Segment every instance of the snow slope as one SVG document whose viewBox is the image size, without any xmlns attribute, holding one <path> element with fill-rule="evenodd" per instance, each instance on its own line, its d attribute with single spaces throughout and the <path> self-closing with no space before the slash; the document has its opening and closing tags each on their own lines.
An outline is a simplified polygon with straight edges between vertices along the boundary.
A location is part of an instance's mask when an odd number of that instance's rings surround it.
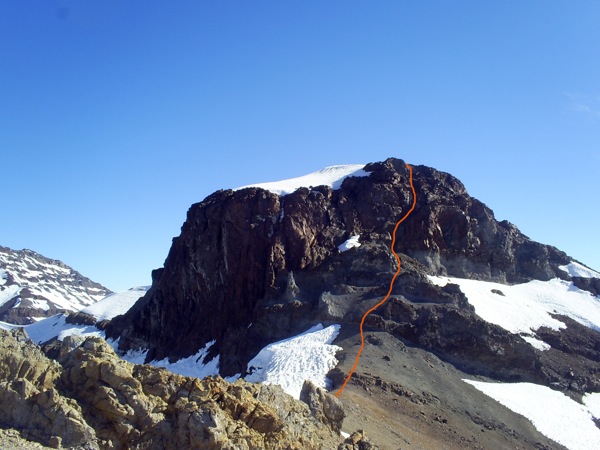
<svg viewBox="0 0 600 450">
<path fill-rule="evenodd" d="M 536 429 L 549 438 L 573 450 L 600 450 L 600 430 L 593 421 L 593 417 L 599 418 L 596 403 L 590 406 L 580 404 L 561 393 L 544 386 L 528 383 L 491 383 L 468 380 L 463 380 L 515 412 L 524 416 L 532 422 Z M 597 394 L 594 394 L 589 403 L 598 402 Z"/>
<path fill-rule="evenodd" d="M 365 166 L 364 164 L 353 164 L 349 165 L 341 165 L 331 166 L 310 174 L 295 178 L 274 182 L 258 183 L 237 188 L 236 190 L 252 187 L 259 187 L 279 195 L 284 196 L 293 192 L 301 187 L 314 187 L 323 185 L 331 187 L 333 189 L 339 189 L 344 179 L 351 176 L 358 177 L 370 176 L 370 173 L 363 170 Z"/>
<path fill-rule="evenodd" d="M 486 321 L 498 325 L 511 333 L 520 334 L 531 344 L 540 349 L 550 348 L 536 337 L 535 330 L 543 326 L 557 330 L 567 327 L 561 321 L 554 318 L 549 314 L 559 314 L 568 316 L 585 326 L 600 332 L 600 298 L 576 287 L 570 282 L 558 279 L 543 281 L 534 280 L 524 284 L 510 285 L 474 280 L 446 277 L 429 276 L 430 281 L 441 286 L 451 283 L 458 285 L 479 316 Z"/>
<path fill-rule="evenodd" d="M 35 343 L 39 344 L 50 340 L 56 338 L 61 341 L 66 337 L 72 335 L 105 337 L 105 333 L 97 328 L 93 325 L 85 325 L 71 324 L 66 322 L 66 315 L 59 314 L 48 318 L 40 320 L 24 327 L 26 332 Z M 136 287 L 126 291 L 110 294 L 97 303 L 83 309 L 80 311 L 95 317 L 98 322 L 105 320 L 109 320 L 116 316 L 125 313 L 141 297 L 146 293 L 148 287 Z"/>
<path fill-rule="evenodd" d="M 338 334 L 340 329 L 340 325 L 332 325 L 326 328 L 319 324 L 301 334 L 269 345 L 261 350 L 248 364 L 248 375 L 245 381 L 279 385 L 289 394 L 298 400 L 304 380 L 311 380 L 315 385 L 325 388 L 327 387 L 326 375 L 338 362 L 334 354 L 342 348 L 331 344 Z"/>
<path fill-rule="evenodd" d="M 142 287 L 135 287 L 126 291 L 110 294 L 98 302 L 82 309 L 81 312 L 88 314 L 94 317 L 99 321 L 110 320 L 118 315 L 121 315 L 128 311 L 139 298 L 145 295 L 150 286 L 144 286 Z"/>
<path fill-rule="evenodd" d="M 568 273 L 572 277 L 595 278 L 600 278 L 600 273 L 589 268 L 579 263 L 573 261 L 568 264 L 563 266 L 559 266 L 559 270 L 560 269 Z"/>
</svg>

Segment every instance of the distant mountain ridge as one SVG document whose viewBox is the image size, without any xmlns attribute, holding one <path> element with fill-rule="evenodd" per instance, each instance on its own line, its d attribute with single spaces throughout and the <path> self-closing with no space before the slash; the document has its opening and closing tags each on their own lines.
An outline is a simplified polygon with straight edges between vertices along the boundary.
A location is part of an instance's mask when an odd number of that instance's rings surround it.
<svg viewBox="0 0 600 450">
<path fill-rule="evenodd" d="M 0 321 L 19 325 L 28 324 L 40 319 L 61 313 L 77 311 L 100 300 L 112 292 L 110 290 L 84 276 L 61 261 L 50 259 L 31 250 L 13 250 L 9 248 L 0 246 Z"/>
</svg>

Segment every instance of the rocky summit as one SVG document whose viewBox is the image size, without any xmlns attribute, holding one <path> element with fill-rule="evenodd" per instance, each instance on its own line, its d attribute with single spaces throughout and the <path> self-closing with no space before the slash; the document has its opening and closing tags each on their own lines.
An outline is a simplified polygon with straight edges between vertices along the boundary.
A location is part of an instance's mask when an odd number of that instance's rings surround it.
<svg viewBox="0 0 600 450">
<path fill-rule="evenodd" d="M 163 268 L 154 271 L 152 289 L 127 314 L 112 321 L 107 335 L 120 339 L 120 350 L 148 348 L 147 360 L 189 356 L 212 340 L 218 341 L 211 351 L 220 354 L 222 376 L 245 372 L 247 361 L 268 343 L 296 334 L 317 322 L 358 324 L 366 307 L 384 295 L 396 266 L 388 245 L 396 221 L 412 204 L 407 168 L 403 160 L 391 159 L 365 166 L 366 177 L 348 177 L 337 190 L 322 186 L 301 188 L 284 197 L 260 188 L 219 191 L 190 208 L 180 236 L 175 239 Z M 543 372 L 532 348 L 520 339 L 479 319 L 457 286 L 436 287 L 425 275 L 443 275 L 509 283 L 567 277 L 559 267 L 572 259 L 556 248 L 531 241 L 508 222 L 496 222 L 492 210 L 468 195 L 463 185 L 451 175 L 418 165 L 413 171 L 417 202 L 414 212 L 397 230 L 395 250 L 402 256 L 403 270 L 394 287 L 392 300 L 369 318 L 369 326 L 390 332 L 398 337 L 430 349 L 471 370 L 487 373 L 492 371 L 511 379 L 541 379 Z M 361 246 L 342 253 L 337 247 L 358 234 Z M 498 344 L 510 349 L 500 357 L 494 349 Z"/>
</svg>

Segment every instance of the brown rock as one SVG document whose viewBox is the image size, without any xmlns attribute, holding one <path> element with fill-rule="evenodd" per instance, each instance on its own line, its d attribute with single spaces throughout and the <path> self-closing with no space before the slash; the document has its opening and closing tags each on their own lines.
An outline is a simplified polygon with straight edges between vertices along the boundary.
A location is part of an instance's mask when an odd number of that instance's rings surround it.
<svg viewBox="0 0 600 450">
<path fill-rule="evenodd" d="M 309 407 L 312 414 L 316 419 L 332 428 L 335 432 L 340 433 L 345 415 L 342 404 L 336 397 L 328 393 L 323 389 L 316 386 L 310 381 L 306 380 L 303 385 L 300 395 L 300 400 L 306 403 Z"/>
</svg>

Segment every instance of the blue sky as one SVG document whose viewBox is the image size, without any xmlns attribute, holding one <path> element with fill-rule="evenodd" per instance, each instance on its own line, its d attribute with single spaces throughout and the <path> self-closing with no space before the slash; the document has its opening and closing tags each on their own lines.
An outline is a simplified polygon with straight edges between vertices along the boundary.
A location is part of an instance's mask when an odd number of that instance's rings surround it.
<svg viewBox="0 0 600 450">
<path fill-rule="evenodd" d="M 16 249 L 29 248 L 62 261 L 115 291 L 150 283 L 150 270 L 161 266 L 190 206 L 217 189 L 299 176 L 330 165 L 376 161 L 392 156 L 452 173 L 464 182 L 469 192 L 535 240 L 554 245 L 581 261 L 600 270 L 599 240 L 600 98 L 600 2 L 550 1 L 107 1 L 25 1 L 1 3 L 0 15 L 0 244 Z"/>
</svg>

